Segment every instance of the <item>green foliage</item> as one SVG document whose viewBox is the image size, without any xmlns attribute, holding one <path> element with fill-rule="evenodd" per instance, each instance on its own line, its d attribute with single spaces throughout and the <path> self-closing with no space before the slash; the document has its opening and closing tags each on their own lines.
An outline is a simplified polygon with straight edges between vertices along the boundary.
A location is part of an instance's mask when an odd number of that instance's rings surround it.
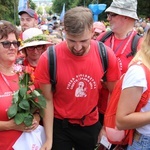
<svg viewBox="0 0 150 150">
<path fill-rule="evenodd" d="M 19 25 L 20 23 L 18 13 L 18 8 L 19 0 L 0 0 L 0 12 L 1 10 L 0 15 L 0 20 L 6 20 L 11 22 L 11 23 L 15 25 Z M 29 0 L 29 7 L 32 7 L 30 8 L 35 9 L 36 7 L 35 3 L 32 2 L 32 0 Z"/>
<path fill-rule="evenodd" d="M 35 10 L 36 8 L 36 4 L 31 0 L 29 0 L 29 8 L 31 8 Z"/>
<path fill-rule="evenodd" d="M 89 4 L 106 4 L 107 6 L 108 7 L 109 7 L 112 1 L 113 0 L 67 0 L 69 1 L 63 0 L 53 0 L 53 5 L 52 7 L 53 11 L 59 14 L 61 13 L 64 2 L 66 6 L 66 10 L 67 10 L 73 7 L 78 6 L 83 6 L 88 7 Z M 139 16 L 141 16 L 150 17 L 150 5 L 149 0 L 138 0 L 138 8 L 137 12 Z M 99 16 L 99 20 L 106 20 L 106 16 L 105 12 L 102 12 Z"/>
<path fill-rule="evenodd" d="M 63 6 L 63 5 L 65 2 L 65 0 L 55 0 L 53 1 L 52 10 L 54 12 L 60 14 L 62 10 Z M 67 8 L 66 7 L 66 9 L 67 9 Z"/>
<path fill-rule="evenodd" d="M 50 6 L 46 6 L 45 9 L 47 14 L 52 15 L 53 13 L 52 8 Z"/>
<path fill-rule="evenodd" d="M 43 7 L 42 6 L 38 7 L 37 12 L 37 13 L 42 15 L 43 13 Z"/>
<path fill-rule="evenodd" d="M 88 7 L 89 4 L 97 4 L 97 3 L 101 4 L 103 3 L 107 5 L 107 7 L 111 5 L 112 0 L 66 0 L 53 0 L 53 4 L 51 9 L 49 6 L 46 6 L 45 8 L 47 13 L 51 15 L 53 13 L 61 14 L 62 9 L 64 2 L 66 6 L 66 10 L 67 10 L 73 7 L 78 6 L 83 6 Z M 0 9 L 1 11 L 0 16 L 0 20 L 6 20 L 18 25 L 19 24 L 18 9 L 18 1 L 20 0 L 0 0 Z M 149 0 L 138 0 L 138 9 L 137 11 L 139 16 L 150 17 L 150 5 Z M 35 2 L 34 4 L 32 1 L 33 0 L 29 0 L 29 7 L 35 10 L 36 8 Z M 99 15 L 99 19 L 102 20 L 106 20 L 106 15 L 103 11 L 103 13 Z M 40 15 L 41 13 L 41 11 L 37 11 L 39 12 Z"/>
<path fill-rule="evenodd" d="M 19 90 L 18 90 L 14 93 L 11 107 L 8 109 L 7 114 L 9 119 L 14 118 L 16 124 L 20 124 L 23 123 L 27 126 L 31 126 L 32 125 L 33 117 L 34 119 L 33 115 L 37 110 L 42 118 L 44 115 L 44 109 L 46 106 L 46 100 L 41 93 L 41 90 L 35 89 L 34 85 L 33 84 L 32 73 L 32 68 L 28 68 L 27 66 L 23 72 L 18 72 L 20 80 L 19 84 L 20 88 Z"/>
<path fill-rule="evenodd" d="M 24 41 L 23 42 L 22 44 L 34 41 L 48 41 L 48 37 L 49 38 L 47 35 L 43 34 L 37 36 L 35 36 L 31 38 Z M 24 81 L 23 80 L 23 82 L 24 82 Z"/>
<path fill-rule="evenodd" d="M 17 105 L 15 102 L 10 108 L 7 113 L 9 114 L 9 118 L 13 118 L 17 113 L 18 110 Z"/>
<path fill-rule="evenodd" d="M 17 6 L 16 8 L 17 5 L 15 4 L 18 4 L 18 0 L 11 0 L 13 1 L 5 0 L 4 1 L 2 0 L 0 2 L 0 9 L 1 11 L 0 16 L 0 20 L 6 20 L 12 22 L 14 25 L 16 23 L 16 19 L 17 9 L 16 10 Z"/>
</svg>

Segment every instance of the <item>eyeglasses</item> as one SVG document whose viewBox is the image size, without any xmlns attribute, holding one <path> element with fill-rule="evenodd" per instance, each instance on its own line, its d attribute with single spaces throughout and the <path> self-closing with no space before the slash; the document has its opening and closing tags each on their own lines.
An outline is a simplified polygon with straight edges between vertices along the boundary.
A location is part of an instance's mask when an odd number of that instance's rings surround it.
<svg viewBox="0 0 150 150">
<path fill-rule="evenodd" d="M 99 33 L 95 32 L 93 36 L 93 39 L 95 39 L 101 34 Z"/>
<path fill-rule="evenodd" d="M 37 49 L 38 50 L 43 50 L 44 46 L 45 45 L 39 45 L 35 46 L 27 47 L 26 49 L 30 51 Z"/>
<path fill-rule="evenodd" d="M 107 13 L 107 18 L 108 16 L 111 20 L 111 18 L 117 16 L 119 14 L 111 13 Z"/>
<path fill-rule="evenodd" d="M 0 42 L 3 46 L 5 48 L 10 48 L 10 47 L 12 43 L 14 47 L 17 48 L 20 46 L 20 41 L 12 41 L 14 42 L 6 41 L 2 41 L 4 42 Z"/>
</svg>

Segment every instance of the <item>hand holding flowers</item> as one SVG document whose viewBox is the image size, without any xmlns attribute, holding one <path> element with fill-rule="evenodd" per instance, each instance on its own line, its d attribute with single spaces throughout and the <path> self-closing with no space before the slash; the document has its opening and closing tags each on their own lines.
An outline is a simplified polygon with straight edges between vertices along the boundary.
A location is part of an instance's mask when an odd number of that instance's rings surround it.
<svg viewBox="0 0 150 150">
<path fill-rule="evenodd" d="M 34 113 L 38 112 L 41 117 L 45 116 L 44 115 L 44 109 L 46 106 L 46 101 L 41 92 L 40 89 L 35 89 L 35 87 L 33 83 L 34 82 L 33 69 L 33 68 L 28 66 L 24 66 L 16 65 L 14 69 L 16 70 L 14 70 L 19 76 L 19 89 L 13 94 L 13 98 L 11 107 L 10 107 L 7 112 L 9 119 L 14 118 L 15 123 L 18 125 L 22 123 L 23 123 L 27 126 L 31 126 L 34 118 Z"/>
</svg>

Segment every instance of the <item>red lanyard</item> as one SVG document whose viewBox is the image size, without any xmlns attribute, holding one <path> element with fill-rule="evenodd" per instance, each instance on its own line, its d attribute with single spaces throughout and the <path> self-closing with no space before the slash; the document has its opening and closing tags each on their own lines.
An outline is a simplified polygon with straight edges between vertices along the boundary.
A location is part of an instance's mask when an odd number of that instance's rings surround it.
<svg viewBox="0 0 150 150">
<path fill-rule="evenodd" d="M 129 39 L 127 36 L 128 39 L 120 53 L 115 56 L 117 56 L 122 55 L 126 49 L 129 43 L 133 37 L 134 36 L 134 32 L 132 30 L 132 32 L 129 37 Z M 122 44 L 123 46 L 123 42 L 124 43 L 126 39 L 125 39 L 119 43 L 119 44 L 115 50 L 114 49 L 114 44 L 115 40 L 113 35 L 112 40 L 111 47 L 113 50 L 115 54 L 116 54 L 116 53 L 120 47 Z"/>
<path fill-rule="evenodd" d="M 14 91 L 11 87 L 8 81 L 5 76 L 1 73 L 0 73 L 4 81 L 11 91 L 14 92 Z"/>
</svg>

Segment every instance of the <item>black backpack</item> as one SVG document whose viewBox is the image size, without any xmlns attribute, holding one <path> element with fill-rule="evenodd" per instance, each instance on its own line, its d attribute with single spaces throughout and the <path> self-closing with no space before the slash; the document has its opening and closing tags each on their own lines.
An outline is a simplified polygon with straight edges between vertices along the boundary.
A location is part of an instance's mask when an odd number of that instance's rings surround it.
<svg viewBox="0 0 150 150">
<path fill-rule="evenodd" d="M 56 65 L 57 67 L 56 61 L 57 63 L 56 59 L 56 55 L 54 46 L 50 46 L 49 48 L 48 46 L 47 53 L 48 51 L 48 56 L 49 68 L 50 82 L 52 86 L 52 92 L 55 92 L 55 87 L 57 82 L 56 79 L 56 72 L 57 70 Z M 102 64 L 104 73 L 103 80 L 104 81 L 106 81 L 106 73 L 108 65 L 107 51 L 106 50 L 105 45 L 101 42 L 97 42 L 98 44 L 98 48 L 99 54 Z"/>
<path fill-rule="evenodd" d="M 134 35 L 134 36 L 132 40 L 131 51 L 130 53 L 126 55 L 127 58 L 131 56 L 134 56 L 136 54 L 137 50 L 138 41 L 140 40 L 141 36 L 138 34 Z M 104 43 L 107 39 L 108 38 L 114 33 L 111 31 L 107 31 L 99 41 L 103 42 Z"/>
</svg>

